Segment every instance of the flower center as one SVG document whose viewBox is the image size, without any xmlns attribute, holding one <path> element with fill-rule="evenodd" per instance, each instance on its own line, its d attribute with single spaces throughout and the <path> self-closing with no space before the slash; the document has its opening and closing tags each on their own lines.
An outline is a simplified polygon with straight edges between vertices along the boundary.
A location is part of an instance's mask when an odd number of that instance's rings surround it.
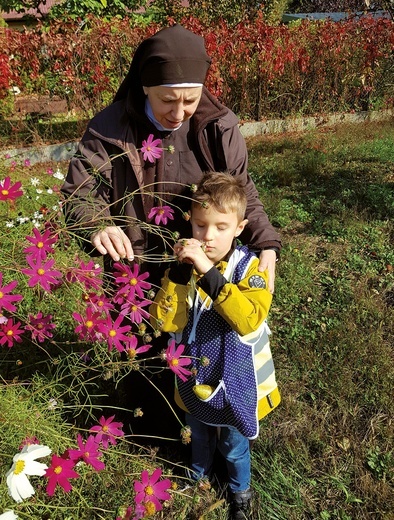
<svg viewBox="0 0 394 520">
<path fill-rule="evenodd" d="M 145 516 L 153 516 L 156 512 L 156 508 L 154 503 L 150 501 L 146 501 L 144 504 L 146 512 Z"/>
<path fill-rule="evenodd" d="M 4 293 L 0 291 L 0 298 L 3 298 L 4 294 Z"/>
<path fill-rule="evenodd" d="M 107 427 L 109 426 L 105 425 L 102 427 L 102 431 L 105 432 L 107 432 L 109 428 Z"/>
<path fill-rule="evenodd" d="M 109 336 L 111 337 L 115 337 L 117 333 L 116 332 L 114 329 L 111 329 L 109 332 Z"/>
<path fill-rule="evenodd" d="M 7 196 L 9 193 L 9 191 L 5 189 L 2 189 L 1 193 L 3 194 L 1 195 Z"/>
<path fill-rule="evenodd" d="M 145 489 L 146 496 L 147 495 L 152 495 L 154 494 L 154 490 L 153 490 L 152 486 L 148 485 Z"/>
<path fill-rule="evenodd" d="M 86 327 L 88 328 L 92 328 L 94 324 L 93 325 L 93 321 L 89 320 L 87 321 L 86 322 Z"/>
<path fill-rule="evenodd" d="M 165 213 L 164 209 L 159 209 L 158 213 L 160 214 L 158 215 L 163 215 Z"/>
<path fill-rule="evenodd" d="M 56 466 L 54 469 L 54 473 L 58 475 L 62 472 L 62 468 L 59 464 L 59 466 Z"/>
<path fill-rule="evenodd" d="M 25 461 L 23 460 L 18 460 L 16 463 L 15 467 L 14 474 L 17 475 L 23 472 L 25 465 Z"/>
<path fill-rule="evenodd" d="M 139 309 L 138 308 L 136 305 L 132 305 L 131 308 L 132 311 L 135 312 Z"/>
<path fill-rule="evenodd" d="M 89 452 L 85 452 L 84 455 L 85 458 L 89 458 L 90 457 L 90 453 Z"/>
<path fill-rule="evenodd" d="M 37 243 L 37 247 L 39 248 L 43 248 L 44 247 L 44 243 L 40 241 L 40 242 Z"/>
<path fill-rule="evenodd" d="M 179 360 L 176 358 L 175 358 L 171 360 L 170 363 L 173 366 L 178 366 L 179 364 Z"/>
<path fill-rule="evenodd" d="M 37 274 L 41 276 L 45 274 L 45 270 L 43 268 L 39 268 L 37 271 Z"/>
<path fill-rule="evenodd" d="M 131 348 L 127 350 L 127 354 L 129 358 L 133 359 L 136 355 L 136 350 L 137 349 Z"/>
<path fill-rule="evenodd" d="M 37 326 L 37 330 L 38 329 L 40 330 L 44 328 L 44 325 L 41 323 L 40 322 Z"/>
<path fill-rule="evenodd" d="M 129 284 L 133 286 L 137 285 L 138 281 L 136 278 L 131 278 L 129 283 L 131 283 Z"/>
<path fill-rule="evenodd" d="M 6 333 L 7 336 L 12 336 L 13 334 L 13 330 L 8 330 Z"/>
<path fill-rule="evenodd" d="M 97 303 L 98 307 L 102 307 L 104 304 L 105 303 L 101 300 L 100 299 Z"/>
</svg>

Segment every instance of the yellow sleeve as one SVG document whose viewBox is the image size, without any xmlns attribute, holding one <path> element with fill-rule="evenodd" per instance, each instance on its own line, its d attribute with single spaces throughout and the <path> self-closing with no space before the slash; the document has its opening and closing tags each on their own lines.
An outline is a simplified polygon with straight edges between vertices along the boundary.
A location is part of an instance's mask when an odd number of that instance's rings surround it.
<svg viewBox="0 0 394 520">
<path fill-rule="evenodd" d="M 168 269 L 162 280 L 161 287 L 149 309 L 151 317 L 151 323 L 154 328 L 158 328 L 166 332 L 181 332 L 186 326 L 188 318 L 189 305 L 187 303 L 187 297 L 189 290 L 189 285 L 183 285 L 172 282 L 168 277 Z"/>
<path fill-rule="evenodd" d="M 226 283 L 214 302 L 214 308 L 241 337 L 255 331 L 263 322 L 267 318 L 269 309 L 272 301 L 272 295 L 268 288 L 268 271 L 258 272 L 258 259 L 256 258 L 252 263 L 245 277 L 238 284 Z"/>
</svg>

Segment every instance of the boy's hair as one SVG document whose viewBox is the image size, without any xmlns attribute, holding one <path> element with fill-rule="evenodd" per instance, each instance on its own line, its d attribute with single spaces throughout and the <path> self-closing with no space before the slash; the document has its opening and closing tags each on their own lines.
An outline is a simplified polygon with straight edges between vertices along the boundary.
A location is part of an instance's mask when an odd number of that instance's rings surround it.
<svg viewBox="0 0 394 520">
<path fill-rule="evenodd" d="M 226 172 L 206 172 L 192 197 L 192 207 L 195 205 L 202 205 L 206 207 L 212 206 L 217 212 L 226 213 L 236 212 L 240 223 L 244 219 L 247 205 L 247 198 L 245 190 L 241 184 L 239 179 Z"/>
</svg>

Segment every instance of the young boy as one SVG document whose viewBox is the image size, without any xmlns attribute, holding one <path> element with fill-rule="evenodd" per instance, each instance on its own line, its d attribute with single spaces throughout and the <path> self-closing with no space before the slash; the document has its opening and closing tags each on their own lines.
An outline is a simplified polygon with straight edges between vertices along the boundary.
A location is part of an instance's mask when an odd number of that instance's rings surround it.
<svg viewBox="0 0 394 520">
<path fill-rule="evenodd" d="M 171 332 L 177 343 L 186 345 L 184 354 L 192 359 L 191 376 L 185 381 L 176 376 L 176 402 L 186 413 L 186 422 L 192 430 L 192 449 L 191 472 L 194 480 L 211 476 L 214 453 L 217 447 L 226 461 L 229 478 L 231 519 L 236 520 L 249 518 L 251 498 L 250 440 L 257 438 L 259 431 L 259 420 L 276 406 L 280 401 L 268 339 L 269 330 L 266 321 L 272 297 L 268 287 L 268 272 L 258 272 L 258 257 L 244 246 L 237 246 L 235 238 L 242 232 L 248 221 L 244 218 L 247 201 L 244 190 L 237 179 L 230 174 L 211 172 L 204 176 L 193 197 L 191 212 L 192 238 L 179 240 L 174 247 L 179 263 L 167 270 L 160 289 L 151 308 L 153 320 L 158 319 L 163 331 Z"/>
</svg>

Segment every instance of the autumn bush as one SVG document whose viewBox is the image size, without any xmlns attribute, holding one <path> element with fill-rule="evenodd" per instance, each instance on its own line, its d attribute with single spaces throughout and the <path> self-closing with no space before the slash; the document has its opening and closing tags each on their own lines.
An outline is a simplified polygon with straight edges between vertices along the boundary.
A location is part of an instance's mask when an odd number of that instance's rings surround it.
<svg viewBox="0 0 394 520">
<path fill-rule="evenodd" d="M 244 119 L 260 120 L 266 118 L 353 110 L 357 111 L 392 107 L 393 59 L 394 36 L 393 23 L 390 19 L 369 17 L 349 18 L 340 22 L 307 20 L 287 25 L 269 25 L 260 12 L 253 20 L 245 20 L 232 27 L 224 20 L 214 25 L 202 22 L 193 17 L 183 18 L 181 23 L 191 30 L 204 36 L 208 53 L 213 59 L 207 82 L 208 88 Z M 23 95 L 33 94 L 55 96 L 67 100 L 69 109 L 74 109 L 88 117 L 111 101 L 128 68 L 136 46 L 145 38 L 160 29 L 161 25 L 157 23 L 136 27 L 128 18 L 105 21 L 90 17 L 83 21 L 52 22 L 19 32 L 11 29 L 1 29 L 0 38 L 2 53 L 0 64 L 3 74 L 1 89 L 17 86 Z"/>
</svg>

